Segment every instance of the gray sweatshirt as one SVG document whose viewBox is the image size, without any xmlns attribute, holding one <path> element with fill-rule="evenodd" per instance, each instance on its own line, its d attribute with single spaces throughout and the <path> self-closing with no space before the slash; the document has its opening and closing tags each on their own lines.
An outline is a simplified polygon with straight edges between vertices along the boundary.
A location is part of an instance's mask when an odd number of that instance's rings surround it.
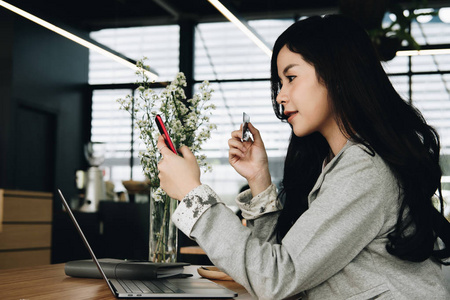
<svg viewBox="0 0 450 300">
<path fill-rule="evenodd" d="M 349 141 L 346 145 L 324 168 L 309 196 L 309 208 L 295 223 L 280 243 L 276 242 L 275 227 L 281 206 L 276 197 L 276 189 L 274 185 L 252 199 L 250 191 L 242 192 L 236 200 L 247 220 L 247 227 L 243 226 L 237 216 L 222 203 L 214 191 L 206 185 L 202 185 L 191 191 L 180 203 L 172 219 L 181 230 L 200 245 L 214 264 L 228 274 L 237 282 L 241 284 L 252 294 L 261 299 L 282 299 L 286 298 L 323 299 L 450 299 L 443 282 L 441 266 L 430 258 L 420 264 L 401 260 L 386 251 L 387 236 L 396 223 L 399 206 L 399 188 L 395 177 L 385 162 L 378 155 L 370 156 L 364 147 Z"/>
</svg>

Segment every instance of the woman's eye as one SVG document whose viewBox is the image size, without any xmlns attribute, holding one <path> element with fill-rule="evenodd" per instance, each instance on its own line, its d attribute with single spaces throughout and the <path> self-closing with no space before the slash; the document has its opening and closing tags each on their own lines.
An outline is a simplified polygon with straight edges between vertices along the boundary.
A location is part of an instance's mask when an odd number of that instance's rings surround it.
<svg viewBox="0 0 450 300">
<path fill-rule="evenodd" d="M 290 83 L 291 82 L 292 82 L 295 77 L 296 76 L 286 76 L 286 77 Z"/>
</svg>

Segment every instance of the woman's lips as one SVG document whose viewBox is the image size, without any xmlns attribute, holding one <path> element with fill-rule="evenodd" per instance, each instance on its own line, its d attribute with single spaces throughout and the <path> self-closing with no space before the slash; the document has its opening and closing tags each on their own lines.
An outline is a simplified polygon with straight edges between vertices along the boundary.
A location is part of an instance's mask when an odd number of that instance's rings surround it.
<svg viewBox="0 0 450 300">
<path fill-rule="evenodd" d="M 287 121 L 290 122 L 291 122 L 292 119 L 296 116 L 298 112 L 296 110 L 295 112 L 293 111 L 291 112 L 285 112 L 285 115 L 289 117 L 288 118 Z"/>
</svg>

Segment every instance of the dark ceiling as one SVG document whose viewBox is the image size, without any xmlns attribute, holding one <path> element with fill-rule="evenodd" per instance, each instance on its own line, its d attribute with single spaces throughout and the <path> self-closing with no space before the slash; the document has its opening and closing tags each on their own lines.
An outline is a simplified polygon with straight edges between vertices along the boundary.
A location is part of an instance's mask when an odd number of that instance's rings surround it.
<svg viewBox="0 0 450 300">
<path fill-rule="evenodd" d="M 75 1 L 53 0 L 7 0 L 5 1 L 50 22 L 63 23 L 72 27 L 89 31 L 107 28 L 147 25 L 172 24 L 185 20 L 191 20 L 195 22 L 204 22 L 220 20 L 226 20 L 207 0 L 79 0 Z M 383 0 L 221 0 L 224 5 L 238 15 L 248 20 L 254 19 L 279 17 L 292 18 L 305 15 L 330 13 L 339 11 L 339 2 L 343 1 L 360 4 L 367 2 L 375 2 Z M 450 0 L 427 0 L 431 7 L 449 6 Z M 406 6 L 426 0 L 386 0 L 392 2 L 399 2 Z"/>
<path fill-rule="evenodd" d="M 206 0 L 79 0 L 75 1 L 53 0 L 7 0 L 5 1 L 50 22 L 63 22 L 73 27 L 86 30 L 95 30 L 104 28 L 134 26 L 139 25 L 172 24 L 184 20 L 193 20 L 194 22 L 224 20 L 223 16 Z M 293 17 L 308 14 L 314 11 L 327 12 L 331 10 L 337 11 L 338 0 L 221 0 L 224 5 L 246 19 L 280 17 Z"/>
</svg>

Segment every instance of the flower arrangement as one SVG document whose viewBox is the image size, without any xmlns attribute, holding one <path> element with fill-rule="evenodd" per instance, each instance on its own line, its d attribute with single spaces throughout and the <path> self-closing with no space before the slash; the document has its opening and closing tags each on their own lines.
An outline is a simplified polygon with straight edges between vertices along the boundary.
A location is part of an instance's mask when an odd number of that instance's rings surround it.
<svg viewBox="0 0 450 300">
<path fill-rule="evenodd" d="M 171 139 L 177 149 L 183 145 L 188 146 L 194 154 L 201 169 L 205 172 L 211 170 L 211 166 L 206 161 L 206 156 L 199 153 L 204 142 L 211 138 L 211 131 L 217 127 L 209 121 L 215 106 L 210 103 L 212 90 L 206 80 L 200 85 L 199 90 L 191 99 L 187 99 L 183 89 L 186 85 L 186 79 L 183 73 L 178 73 L 173 81 L 159 93 L 151 89 L 151 83 L 146 73 L 145 58 L 137 62 L 138 71 L 136 72 L 138 76 L 136 96 L 129 95 L 118 100 L 121 109 L 128 111 L 134 117 L 136 126 L 140 132 L 140 139 L 145 146 L 145 150 L 139 153 L 142 168 L 152 187 L 150 194 L 150 217 L 149 260 L 156 262 L 175 262 L 177 250 L 177 230 L 171 220 L 171 215 L 177 206 L 177 201 L 171 198 L 159 187 L 158 168 L 159 155 L 156 145 L 160 133 L 154 119 L 158 113 L 163 119 Z"/>
<path fill-rule="evenodd" d="M 194 95 L 192 99 L 186 99 L 183 88 L 187 86 L 185 75 L 181 71 L 170 84 L 158 94 L 150 87 L 151 83 L 146 73 L 145 59 L 137 62 L 138 71 L 135 73 L 142 79 L 138 82 L 137 96 L 130 95 L 117 100 L 123 110 L 127 111 L 135 117 L 136 126 L 140 131 L 140 139 L 144 143 L 146 150 L 139 153 L 140 158 L 144 173 L 150 181 L 152 186 L 159 186 L 157 163 L 157 140 L 159 132 L 154 120 L 156 115 L 160 114 L 164 120 L 169 134 L 174 144 L 177 149 L 183 145 L 187 145 L 196 157 L 200 167 L 206 172 L 211 170 L 211 166 L 206 161 L 206 156 L 199 154 L 202 144 L 210 138 L 212 130 L 216 129 L 216 125 L 210 122 L 210 117 L 216 106 L 210 102 L 212 90 L 208 81 L 204 81 L 199 87 L 199 92 Z M 163 195 L 164 191 L 160 190 L 158 194 Z"/>
<path fill-rule="evenodd" d="M 150 238 L 150 260 L 157 262 L 170 262 L 176 260 L 176 229 L 171 227 L 170 215 L 176 207 L 177 201 L 172 199 L 160 188 L 157 165 L 159 160 L 158 150 L 156 144 L 160 133 L 154 119 L 157 114 L 161 115 L 176 149 L 183 145 L 188 146 L 195 156 L 200 167 L 205 172 L 210 171 L 211 167 L 206 161 L 206 156 L 199 153 L 204 142 L 208 140 L 216 126 L 210 122 L 210 116 L 215 108 L 214 104 L 210 103 L 212 90 L 206 80 L 199 86 L 199 90 L 191 99 L 187 99 L 183 88 L 187 86 L 185 77 L 183 73 L 178 73 L 173 81 L 158 94 L 151 87 L 151 82 L 146 74 L 145 58 L 137 62 L 138 87 L 135 96 L 129 95 L 124 98 L 118 99 L 121 109 L 125 110 L 134 116 L 136 126 L 140 132 L 140 139 L 145 146 L 145 151 L 141 151 L 139 155 L 144 174 L 148 179 L 152 187 L 150 209 L 151 213 Z M 169 244 L 174 244 L 173 239 L 175 239 L 175 246 Z"/>
</svg>

